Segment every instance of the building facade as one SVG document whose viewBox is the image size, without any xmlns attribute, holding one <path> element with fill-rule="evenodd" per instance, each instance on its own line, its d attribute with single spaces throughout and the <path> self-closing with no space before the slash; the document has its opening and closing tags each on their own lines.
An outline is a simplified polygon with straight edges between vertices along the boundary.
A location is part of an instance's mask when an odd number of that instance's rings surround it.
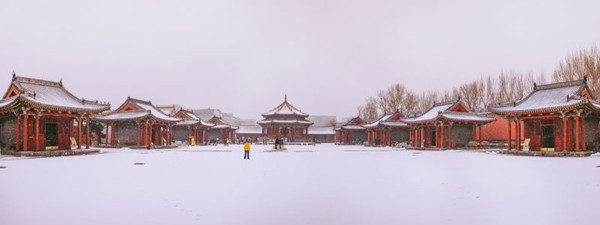
<svg viewBox="0 0 600 225">
<path fill-rule="evenodd" d="M 541 85 L 534 84 L 534 90 L 522 100 L 495 106 L 488 107 L 488 111 L 503 117 L 507 122 L 508 142 L 508 149 L 522 150 L 521 144 L 528 140 L 529 151 L 583 151 L 588 150 L 588 146 L 597 145 L 600 126 L 600 105 L 591 94 L 587 85 L 587 79 L 581 80 Z M 516 127 L 516 139 L 511 135 L 512 127 Z"/>
<path fill-rule="evenodd" d="M 65 150 L 74 148 L 81 149 L 83 144 L 89 149 L 90 145 L 90 117 L 106 110 L 110 109 L 110 105 L 78 98 L 62 86 L 62 81 L 56 82 L 31 78 L 17 76 L 13 73 L 12 81 L 0 102 L 0 148 L 26 151 L 55 150 L 53 149 Z"/>
<path fill-rule="evenodd" d="M 282 103 L 273 109 L 261 115 L 265 118 L 257 122 L 262 127 L 262 135 L 271 138 L 284 138 L 291 142 L 308 141 L 308 128 L 314 123 L 306 119 L 309 115 L 301 111 L 289 103 L 286 96 L 283 103 Z"/>
</svg>

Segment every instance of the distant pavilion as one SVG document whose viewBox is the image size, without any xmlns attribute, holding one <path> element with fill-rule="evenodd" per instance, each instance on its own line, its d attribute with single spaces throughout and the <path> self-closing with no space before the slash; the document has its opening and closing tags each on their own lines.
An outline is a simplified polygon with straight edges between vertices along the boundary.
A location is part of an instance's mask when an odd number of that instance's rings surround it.
<svg viewBox="0 0 600 225">
<path fill-rule="evenodd" d="M 273 109 L 263 114 L 264 119 L 257 122 L 262 128 L 262 135 L 273 138 L 286 138 L 290 141 L 294 141 L 298 139 L 305 139 L 308 135 L 308 128 L 314 123 L 306 119 L 309 115 L 296 108 L 287 101 L 287 94 L 284 99 L 284 102 Z"/>
</svg>

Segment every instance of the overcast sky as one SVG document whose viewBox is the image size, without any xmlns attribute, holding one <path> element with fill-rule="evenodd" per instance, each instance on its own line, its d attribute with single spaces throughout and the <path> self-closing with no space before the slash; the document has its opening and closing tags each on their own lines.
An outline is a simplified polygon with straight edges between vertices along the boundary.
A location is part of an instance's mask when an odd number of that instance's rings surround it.
<svg viewBox="0 0 600 225">
<path fill-rule="evenodd" d="M 344 117 L 355 115 L 357 105 L 362 104 L 365 98 L 394 83 L 402 83 L 415 91 L 447 89 L 485 74 L 495 74 L 507 70 L 550 74 L 560 60 L 577 49 L 600 44 L 600 1 L 505 0 L 497 1 L 465 1 L 301 0 L 295 1 L 275 0 L 151 1 L 108 0 L 96 1 L 70 0 L 36 1 L 17 0 L 0 0 L 0 84 L 8 86 L 13 69 L 18 75 L 53 80 L 63 80 L 66 87 L 80 97 L 110 101 L 113 108 L 119 106 L 127 96 L 150 100 L 156 104 L 180 104 L 189 108 L 219 108 L 243 118 L 259 119 L 261 114 L 278 105 L 286 93 L 292 104 L 312 115 L 333 115 Z"/>
</svg>

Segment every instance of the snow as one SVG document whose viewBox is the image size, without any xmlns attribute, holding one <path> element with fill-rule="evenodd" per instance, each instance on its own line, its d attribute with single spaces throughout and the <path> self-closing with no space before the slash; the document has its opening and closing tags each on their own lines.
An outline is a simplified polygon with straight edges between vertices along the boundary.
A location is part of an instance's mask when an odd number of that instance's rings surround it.
<svg viewBox="0 0 600 225">
<path fill-rule="evenodd" d="M 264 152 L 272 146 L 252 145 L 251 160 L 243 160 L 242 145 L 189 147 L 166 150 L 154 150 L 102 149 L 103 154 L 67 157 L 0 160 L 0 184 L 0 224 L 62 224 L 254 224 L 443 224 L 598 224 L 596 212 L 600 205 L 600 167 L 600 155 L 584 158 L 537 158 L 463 151 L 414 151 L 356 146 L 338 146 L 323 144 L 315 146 L 287 146 L 288 152 Z"/>
<path fill-rule="evenodd" d="M 181 119 L 173 117 L 167 115 L 163 112 L 152 105 L 143 103 L 138 101 L 136 101 L 135 104 L 136 104 L 145 110 L 147 110 L 151 112 L 153 116 L 154 116 L 162 120 L 175 122 L 176 121 L 180 121 Z"/>
<path fill-rule="evenodd" d="M 108 109 L 108 105 L 101 105 L 94 103 L 86 102 L 85 105 L 82 101 L 71 94 L 65 89 L 61 87 L 57 87 L 30 83 L 21 82 L 20 86 L 24 88 L 27 92 L 31 93 L 35 93 L 35 97 L 31 96 L 23 95 L 23 97 L 30 101 L 40 104 L 54 106 L 70 108 L 77 109 L 94 110 L 98 110 L 102 111 Z"/>
<path fill-rule="evenodd" d="M 427 121 L 435 119 L 439 114 L 439 112 L 443 112 L 448 111 L 450 107 L 454 105 L 454 103 L 450 104 L 441 105 L 433 107 L 429 110 L 420 116 L 416 118 L 403 118 L 403 121 L 408 122 L 412 122 Z"/>
<path fill-rule="evenodd" d="M 457 112 L 445 112 L 440 115 L 448 119 L 453 120 L 471 121 L 475 121 L 490 122 L 495 120 L 495 118 L 493 117 L 488 117 L 483 115 L 471 113 Z"/>
<path fill-rule="evenodd" d="M 570 86 L 559 88 L 537 90 L 533 92 L 527 97 L 514 106 L 491 107 L 493 110 L 502 112 L 509 111 L 526 111 L 552 108 L 563 107 L 579 104 L 583 99 L 578 100 L 572 99 L 568 99 L 568 97 L 573 95 L 581 88 L 580 84 L 575 86 Z"/>
</svg>

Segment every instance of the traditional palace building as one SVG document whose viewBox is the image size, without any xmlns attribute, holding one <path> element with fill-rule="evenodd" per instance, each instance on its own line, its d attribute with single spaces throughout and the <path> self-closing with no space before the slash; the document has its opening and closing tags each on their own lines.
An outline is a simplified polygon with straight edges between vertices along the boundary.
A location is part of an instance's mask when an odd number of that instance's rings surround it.
<svg viewBox="0 0 600 225">
<path fill-rule="evenodd" d="M 180 108 L 177 112 L 173 112 L 173 116 L 177 118 L 181 118 L 182 120 L 176 123 L 173 127 L 173 141 L 177 141 L 186 142 L 190 145 L 197 145 L 204 144 L 207 139 L 208 130 L 216 125 L 203 121 L 191 111 Z"/>
<path fill-rule="evenodd" d="M 308 132 L 308 128 L 314 123 L 308 120 L 307 121 L 308 114 L 304 113 L 289 103 L 286 96 L 283 103 L 282 103 L 273 109 L 263 114 L 264 119 L 257 122 L 262 128 L 262 132 L 263 136 L 275 138 L 286 138 L 290 141 L 296 141 L 296 139 L 306 139 Z"/>
<path fill-rule="evenodd" d="M 506 118 L 508 125 L 508 150 L 514 148 L 521 150 L 521 142 L 529 138 L 529 151 L 559 151 L 586 150 L 590 144 L 597 142 L 600 124 L 600 105 L 590 93 L 586 79 L 582 80 L 541 85 L 534 85 L 534 91 L 522 100 L 488 108 L 489 111 Z M 516 141 L 510 133 L 512 126 L 516 126 Z"/>
<path fill-rule="evenodd" d="M 397 111 L 395 112 L 384 116 L 372 123 L 366 124 L 367 123 L 360 125 L 366 129 L 367 133 L 367 140 L 370 146 L 377 146 L 384 145 L 382 146 L 392 145 L 398 143 L 408 142 L 409 138 L 410 128 L 407 123 L 402 121 L 403 115 Z"/>
<path fill-rule="evenodd" d="M 366 122 L 359 117 L 355 117 L 340 127 L 336 129 L 336 138 L 340 144 L 363 144 L 367 139 L 366 128 L 362 126 Z"/>
<path fill-rule="evenodd" d="M 80 150 L 84 140 L 86 148 L 90 148 L 90 116 L 109 109 L 110 105 L 78 98 L 64 88 L 62 82 L 56 82 L 16 76 L 13 72 L 12 82 L 0 103 L 0 144 L 3 149 L 11 149 L 27 151 L 32 150 L 58 149 L 62 150 L 71 149 L 73 145 Z M 85 131 L 85 140 L 82 139 Z"/>
<path fill-rule="evenodd" d="M 410 138 L 412 146 L 419 148 L 452 148 L 458 145 L 466 146 L 469 141 L 474 141 L 481 142 L 481 135 L 476 135 L 481 133 L 481 127 L 486 124 L 495 120 L 495 118 L 486 116 L 485 114 L 468 112 L 459 99 L 455 102 L 439 103 L 434 104 L 429 110 L 415 118 L 406 118 L 402 120 L 411 127 Z"/>
<path fill-rule="evenodd" d="M 92 118 L 95 120 L 104 123 L 107 137 L 104 144 L 115 146 L 127 145 L 144 146 L 148 147 L 154 145 L 170 145 L 172 142 L 172 129 L 174 125 L 183 119 L 168 116 L 156 107 L 149 101 L 145 101 L 128 97 L 124 103 L 113 112 L 103 115 L 99 115 Z"/>
</svg>

